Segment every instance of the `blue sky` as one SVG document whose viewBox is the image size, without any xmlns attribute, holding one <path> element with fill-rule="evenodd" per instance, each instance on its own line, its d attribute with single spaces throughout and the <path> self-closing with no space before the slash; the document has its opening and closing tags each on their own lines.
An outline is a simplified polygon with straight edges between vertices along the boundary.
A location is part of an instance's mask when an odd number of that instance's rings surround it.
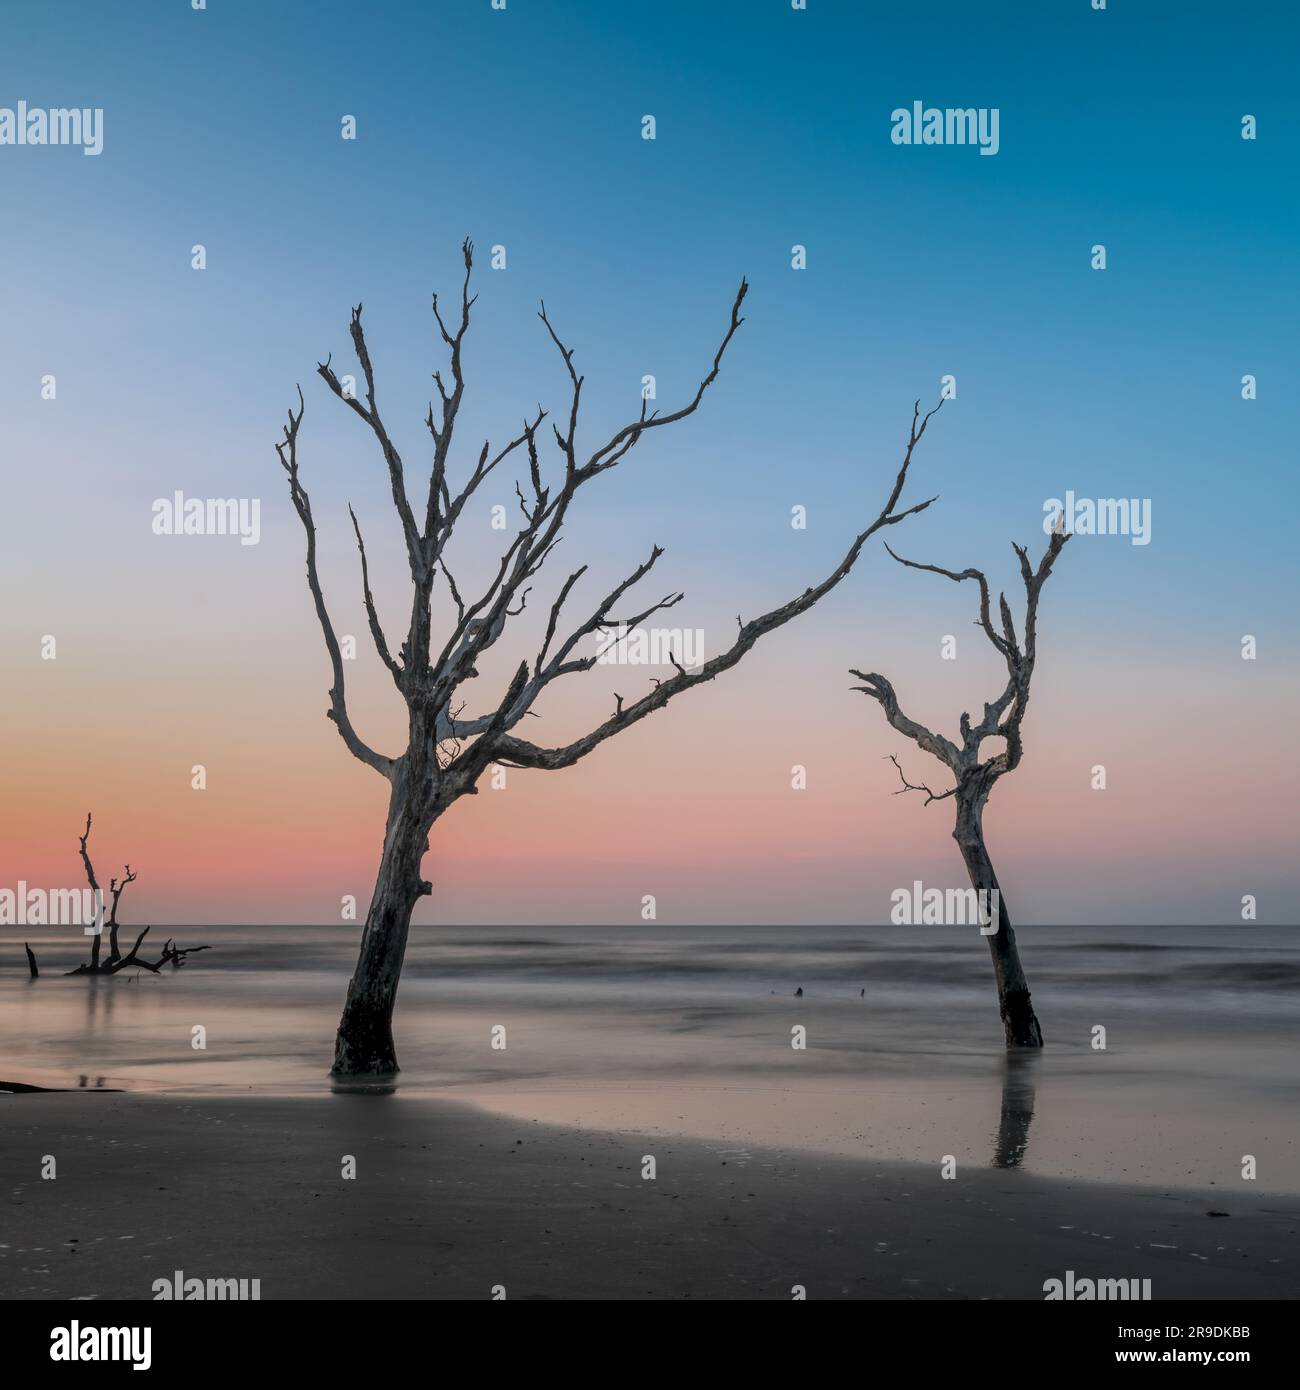
<svg viewBox="0 0 1300 1390">
<path fill-rule="evenodd" d="M 427 289 L 453 286 L 459 236 L 507 245 L 511 266 L 481 310 L 496 381 L 556 382 L 530 312 L 540 294 L 607 376 L 599 399 L 620 410 L 619 375 L 632 384 L 671 352 L 663 390 L 686 387 L 742 272 L 751 278 L 750 321 L 732 369 L 764 409 L 757 430 L 724 403 L 691 438 L 703 450 L 739 447 L 762 482 L 798 466 L 814 501 L 840 499 L 869 446 L 948 370 L 958 375 L 962 455 L 940 481 L 956 509 L 1023 507 L 1028 517 L 1060 490 L 1154 496 L 1162 566 L 1197 575 L 1208 526 L 1228 516 L 1251 528 L 1256 558 L 1285 563 L 1285 510 L 1268 503 L 1294 477 L 1294 420 L 1286 401 L 1297 314 L 1295 113 L 1286 106 L 1296 21 L 1288 6 L 1077 4 L 883 6 L 839 4 L 537 4 L 273 5 L 214 2 L 201 14 L 182 4 L 44 6 L 13 19 L 0 70 L 4 100 L 104 106 L 107 150 L 95 161 L 64 151 L 4 150 L 12 243 L 6 299 L 24 327 L 24 353 L 79 348 L 164 388 L 142 424 L 174 428 L 222 387 L 243 399 L 234 429 L 275 418 L 290 381 L 339 340 L 348 304 L 363 297 L 391 358 L 389 396 L 426 394 Z M 890 109 L 916 101 L 1000 108 L 1002 151 L 993 159 L 966 148 L 895 148 L 888 139 Z M 761 493 L 737 499 L 735 473 L 720 468 L 692 481 L 692 496 L 707 504 L 767 506 Z M 123 381 L 98 371 L 83 396 L 99 424 L 123 414 Z M 1245 371 L 1260 376 L 1260 400 L 1244 406 L 1236 384 Z M 524 409 L 503 384 L 483 413 Z M 203 333 L 175 351 L 182 320 L 198 315 Z M 208 246 L 208 272 L 189 270 L 191 243 Z M 1243 112 L 1259 117 L 1259 141 L 1238 138 Z M 1108 270 L 1088 269 L 1092 243 L 1107 244 Z M 794 242 L 808 246 L 808 271 L 788 269 Z M 338 138 L 343 113 L 358 116 L 359 140 Z M 655 143 L 638 138 L 645 112 L 659 121 Z M 1205 601 L 1230 603 L 1231 575 Z M 11 371 L 8 389 L 22 401 L 31 388 Z"/>
<path fill-rule="evenodd" d="M 892 477 L 913 398 L 934 399 L 947 372 L 959 385 L 919 460 L 914 494 L 942 497 L 898 542 L 903 553 L 1014 578 L 1009 540 L 1039 543 L 1043 499 L 1064 493 L 1152 499 L 1152 545 L 1111 537 L 1073 547 L 1051 610 L 1072 647 L 1055 671 L 1063 690 L 1112 710 L 1129 684 L 1144 692 L 1136 720 L 1160 720 L 1168 688 L 1203 690 L 1206 712 L 1182 711 L 1188 733 L 1208 720 L 1223 740 L 1240 634 L 1257 633 L 1269 660 L 1258 724 L 1295 676 L 1297 209 L 1296 9 L 1281 3 L 932 3 L 645 3 L 373 4 L 144 1 L 34 5 L 6 16 L 0 104 L 103 106 L 105 152 L 0 147 L 5 211 L 0 374 L 10 515 L 21 518 L 0 565 L 7 591 L 41 587 L 39 617 L 9 605 L 0 630 L 22 643 L 31 623 L 176 630 L 191 624 L 208 651 L 244 639 L 249 609 L 279 604 L 302 627 L 299 540 L 269 450 L 297 380 L 308 394 L 305 471 L 330 529 L 326 581 L 354 599 L 353 553 L 338 520 L 350 498 L 379 536 L 390 523 L 373 457 L 312 373 L 318 357 L 346 357 L 348 306 L 362 299 L 389 423 L 411 459 L 423 458 L 422 414 L 437 357 L 428 290 L 455 298 L 460 238 L 478 243 L 480 304 L 468 358 L 467 456 L 542 401 L 563 402 L 563 374 L 533 313 L 541 296 L 587 372 L 591 435 L 634 414 L 642 375 L 654 372 L 664 406 L 690 391 L 710 358 L 741 274 L 750 277 L 749 315 L 706 410 L 586 500 L 582 556 L 623 570 L 655 540 L 670 547 L 664 578 L 725 621 L 821 576 Z M 808 621 L 808 643 L 852 630 L 855 665 L 867 645 L 904 664 L 966 614 L 967 596 L 897 569 L 875 552 L 847 590 L 871 608 L 828 605 Z M 196 556 L 173 574 L 134 554 L 146 541 L 150 499 L 175 490 L 264 497 L 265 554 Z M 999 108 L 1001 151 L 892 145 L 890 111 L 913 103 Z M 401 556 L 373 544 L 377 589 L 398 594 Z M 58 369 L 58 414 L 39 399 L 39 376 Z M 808 537 L 790 541 L 792 504 L 809 507 Z M 488 270 L 489 247 L 507 247 L 508 271 Z M 124 555 L 120 576 L 98 565 L 105 548 Z M 1258 376 L 1258 401 L 1240 399 L 1242 374 Z M 1089 269 L 1093 243 L 1107 246 L 1108 269 Z M 275 664 L 270 637 L 245 659 Z M 192 244 L 207 247 L 208 269 L 190 269 Z M 1245 113 L 1258 118 L 1258 140 L 1239 138 Z M 793 244 L 807 246 L 808 269 L 790 269 Z M 514 504 L 510 479 L 483 498 Z M 656 116 L 657 140 L 641 140 L 642 115 Z"/>
</svg>

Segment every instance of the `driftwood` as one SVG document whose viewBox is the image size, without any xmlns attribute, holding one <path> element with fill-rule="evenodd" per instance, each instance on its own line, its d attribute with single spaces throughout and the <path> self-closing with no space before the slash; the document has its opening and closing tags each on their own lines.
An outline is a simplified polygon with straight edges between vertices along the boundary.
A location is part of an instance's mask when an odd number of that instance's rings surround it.
<svg viewBox="0 0 1300 1390">
<path fill-rule="evenodd" d="M 212 948 L 206 945 L 195 947 L 180 949 L 176 947 L 173 941 L 169 938 L 165 945 L 157 968 L 170 961 L 173 969 L 180 969 L 185 963 L 185 956 Z"/>
<path fill-rule="evenodd" d="M 168 939 L 158 960 L 149 962 L 138 954 L 151 927 L 143 927 L 127 954 L 121 954 L 118 941 L 118 911 L 122 895 L 127 885 L 135 881 L 138 875 L 126 864 L 122 879 L 110 879 L 109 949 L 107 960 L 100 960 L 103 934 L 103 897 L 88 850 L 88 843 L 92 827 L 92 815 L 87 813 L 85 832 L 79 836 L 80 853 L 95 900 L 96 915 L 90 960 L 70 971 L 64 972 L 65 977 L 89 975 L 114 975 L 134 966 L 156 974 L 169 962 L 174 970 L 180 968 L 188 955 L 211 948 L 207 946 L 178 948 L 172 938 Z M 36 958 L 29 945 L 24 942 L 31 979 L 38 978 L 39 972 Z"/>
<path fill-rule="evenodd" d="M 151 928 L 147 926 L 142 929 L 130 951 L 116 960 L 110 960 L 101 964 L 95 963 L 98 956 L 98 949 L 94 950 L 91 963 L 84 964 L 71 971 L 65 972 L 65 976 L 86 975 L 109 975 L 116 974 L 134 964 L 138 964 L 156 973 L 163 961 L 153 964 L 139 960 L 138 953 L 145 937 Z M 98 947 L 98 937 L 94 944 Z"/>
</svg>

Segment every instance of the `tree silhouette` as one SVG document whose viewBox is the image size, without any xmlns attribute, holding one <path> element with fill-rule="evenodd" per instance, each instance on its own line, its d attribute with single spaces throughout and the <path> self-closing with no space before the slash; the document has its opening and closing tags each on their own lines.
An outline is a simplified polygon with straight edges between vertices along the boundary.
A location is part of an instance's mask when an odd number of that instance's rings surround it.
<svg viewBox="0 0 1300 1390">
<path fill-rule="evenodd" d="M 675 591 L 621 619 L 614 609 L 651 572 L 663 553 L 658 546 L 562 636 L 562 612 L 588 566 L 568 574 L 553 602 L 539 651 L 520 661 L 504 690 L 479 713 L 465 718 L 461 688 L 478 674 L 477 664 L 524 609 L 534 580 L 556 545 L 579 490 L 624 461 L 645 437 L 692 414 L 718 376 L 725 352 L 743 321 L 740 312 L 748 287 L 742 280 L 720 345 L 692 397 L 675 410 L 659 415 L 642 399 L 639 415 L 586 453 L 578 439 L 584 379 L 542 304 L 539 317 L 564 366 L 569 384 L 567 409 L 550 430 L 559 455 L 558 477 L 548 482 L 538 455 L 539 432 L 547 414 L 541 408 L 503 448 L 484 444 L 464 486 L 453 494 L 448 481 L 449 457 L 465 387 L 462 351 L 475 298 L 469 294 L 474 250 L 466 240 L 458 323 L 449 327 L 434 295 L 432 312 L 449 355 L 449 379 L 434 373 L 439 399 L 424 419 L 434 444 L 421 525 L 410 502 L 402 459 L 381 416 L 360 304 L 352 313 L 350 334 L 364 381 L 364 399 L 346 388 L 327 359 L 316 370 L 331 390 L 373 435 L 385 462 L 410 574 L 411 604 L 404 636 L 395 654 L 387 641 L 371 591 L 365 543 L 355 513 L 351 516 L 360 556 L 363 600 L 375 650 L 407 708 L 406 747 L 396 755 L 378 753 L 358 735 L 347 710 L 342 654 L 319 582 L 312 505 L 299 473 L 298 444 L 305 407 L 301 389 L 277 449 L 306 538 L 307 579 L 333 672 L 328 715 L 351 753 L 390 782 L 389 807 L 377 877 L 336 1040 L 335 1076 L 384 1076 L 398 1070 L 391 1022 L 413 907 L 433 887 L 420 873 L 431 827 L 458 799 L 473 792 L 488 765 L 543 769 L 566 768 L 683 693 L 735 666 L 762 636 L 808 610 L 848 574 L 870 536 L 928 507 L 928 500 L 897 511 L 913 452 L 930 417 L 914 413 L 905 453 L 885 505 L 827 577 L 778 608 L 741 623 L 731 647 L 689 671 L 673 657 L 673 673 L 627 704 L 619 695 L 608 719 L 572 742 L 547 747 L 521 737 L 517 728 L 551 686 L 596 665 L 595 638 L 627 631 L 683 598 Z M 448 568 L 448 548 L 466 507 L 484 481 L 507 459 L 518 459 L 527 482 L 515 484 L 523 520 L 481 595 L 467 601 Z M 440 646 L 434 640 L 431 601 L 437 575 L 443 575 L 451 613 Z"/>
<path fill-rule="evenodd" d="M 1026 548 L 1013 544 L 1026 593 L 1023 643 L 1018 638 L 1006 594 L 999 594 L 1000 633 L 992 624 L 989 582 L 981 571 L 971 568 L 958 572 L 904 559 L 886 545 L 893 559 L 910 568 L 928 571 L 958 582 L 975 580 L 980 593 L 978 625 L 1004 661 L 1008 674 L 1007 685 L 994 702 L 985 704 L 981 722 L 972 726 L 968 712 L 960 714 L 960 745 L 928 729 L 903 713 L 892 683 L 880 674 L 849 671 L 865 684 L 855 687 L 880 703 L 889 724 L 939 760 L 952 772 L 956 785 L 937 794 L 924 784 L 909 784 L 897 759 L 893 759 L 903 784 L 899 792 L 918 791 L 926 796 L 926 805 L 953 797 L 956 808 L 954 835 L 974 889 L 983 895 L 997 889 L 998 929 L 988 935 L 1007 1046 L 1042 1047 L 1043 1037 L 1032 1004 L 1007 906 L 985 844 L 982 819 L 985 804 L 996 781 L 1019 765 L 1023 754 L 1021 727 L 1026 712 L 1037 651 L 1037 615 L 1040 593 L 1068 536 L 1059 516 L 1037 570 L 1031 566 Z M 982 760 L 981 747 L 989 737 L 1004 740 L 1004 748 Z"/>
</svg>

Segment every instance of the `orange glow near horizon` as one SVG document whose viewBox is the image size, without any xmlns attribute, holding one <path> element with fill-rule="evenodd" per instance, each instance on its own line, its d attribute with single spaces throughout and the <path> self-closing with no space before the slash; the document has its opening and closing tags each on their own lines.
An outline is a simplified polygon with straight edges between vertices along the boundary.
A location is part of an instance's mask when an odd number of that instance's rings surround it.
<svg viewBox="0 0 1300 1390">
<path fill-rule="evenodd" d="M 943 787 L 943 769 L 887 729 L 876 705 L 849 689 L 834 623 L 822 620 L 777 635 L 719 681 L 687 695 L 562 773 L 509 771 L 506 788 L 462 800 L 434 829 L 424 872 L 436 885 L 417 922 L 639 922 L 642 895 L 655 895 L 660 923 L 887 921 L 891 889 L 919 878 L 942 885 L 961 882 L 948 805 L 902 795 L 888 753 L 897 753 L 912 779 Z M 121 668 L 87 697 L 40 667 L 23 672 L 4 741 L 8 794 L 0 807 L 0 885 L 81 886 L 77 841 L 88 808 L 96 815 L 90 849 L 103 885 L 129 861 L 138 873 L 123 917 L 136 923 L 339 922 L 342 896 L 355 895 L 363 916 L 382 840 L 387 784 L 351 758 L 324 717 L 323 656 L 303 671 L 280 669 L 259 682 L 216 672 L 193 689 L 193 673 L 179 665 L 136 688 Z M 1287 904 L 1269 900 L 1294 816 L 1295 789 L 1259 776 L 1277 754 L 1267 719 L 1254 720 L 1231 745 L 1199 744 L 1196 760 L 1185 760 L 1207 691 L 1177 707 L 1151 693 L 1161 715 L 1142 728 L 1049 645 L 1027 725 L 1026 761 L 993 792 L 985 828 L 1009 898 L 1026 920 L 1127 922 L 1162 915 L 1229 922 L 1244 891 L 1260 894 L 1260 920 L 1286 920 Z M 894 662 L 900 694 L 918 717 L 954 726 L 963 702 L 950 673 L 912 660 Z M 610 677 L 598 668 L 564 716 L 577 728 L 599 719 Z M 358 681 L 356 722 L 370 728 L 396 702 Z M 1107 766 L 1107 790 L 1090 788 L 1092 765 Z M 206 765 L 207 790 L 191 789 L 191 766 Z M 807 768 L 807 790 L 791 789 L 794 765 Z M 630 687 L 642 673 L 620 670 L 617 684 Z M 554 707 L 557 738 L 568 728 Z"/>
</svg>

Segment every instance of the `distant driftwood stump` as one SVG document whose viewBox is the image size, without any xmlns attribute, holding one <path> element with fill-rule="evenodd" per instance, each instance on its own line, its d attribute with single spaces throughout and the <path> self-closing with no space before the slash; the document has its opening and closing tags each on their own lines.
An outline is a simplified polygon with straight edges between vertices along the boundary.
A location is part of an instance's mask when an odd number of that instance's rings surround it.
<svg viewBox="0 0 1300 1390">
<path fill-rule="evenodd" d="M 149 962 L 138 953 L 151 927 L 143 928 L 128 952 L 122 954 L 118 940 L 118 913 L 121 897 L 127 885 L 135 881 L 138 876 L 127 864 L 121 879 L 110 879 L 110 907 L 108 923 L 109 947 L 107 959 L 101 961 L 103 897 L 87 848 L 92 826 L 92 815 L 87 813 L 85 832 L 79 836 L 80 853 L 96 906 L 96 926 L 100 929 L 92 934 L 91 960 L 69 971 L 64 976 L 99 975 L 114 975 L 134 965 L 157 975 L 168 962 L 174 970 L 180 968 L 188 955 L 211 948 L 206 945 L 181 949 L 169 937 L 158 960 Z M 37 961 L 29 944 L 25 942 L 30 978 L 34 980 L 40 976 Z"/>
</svg>

